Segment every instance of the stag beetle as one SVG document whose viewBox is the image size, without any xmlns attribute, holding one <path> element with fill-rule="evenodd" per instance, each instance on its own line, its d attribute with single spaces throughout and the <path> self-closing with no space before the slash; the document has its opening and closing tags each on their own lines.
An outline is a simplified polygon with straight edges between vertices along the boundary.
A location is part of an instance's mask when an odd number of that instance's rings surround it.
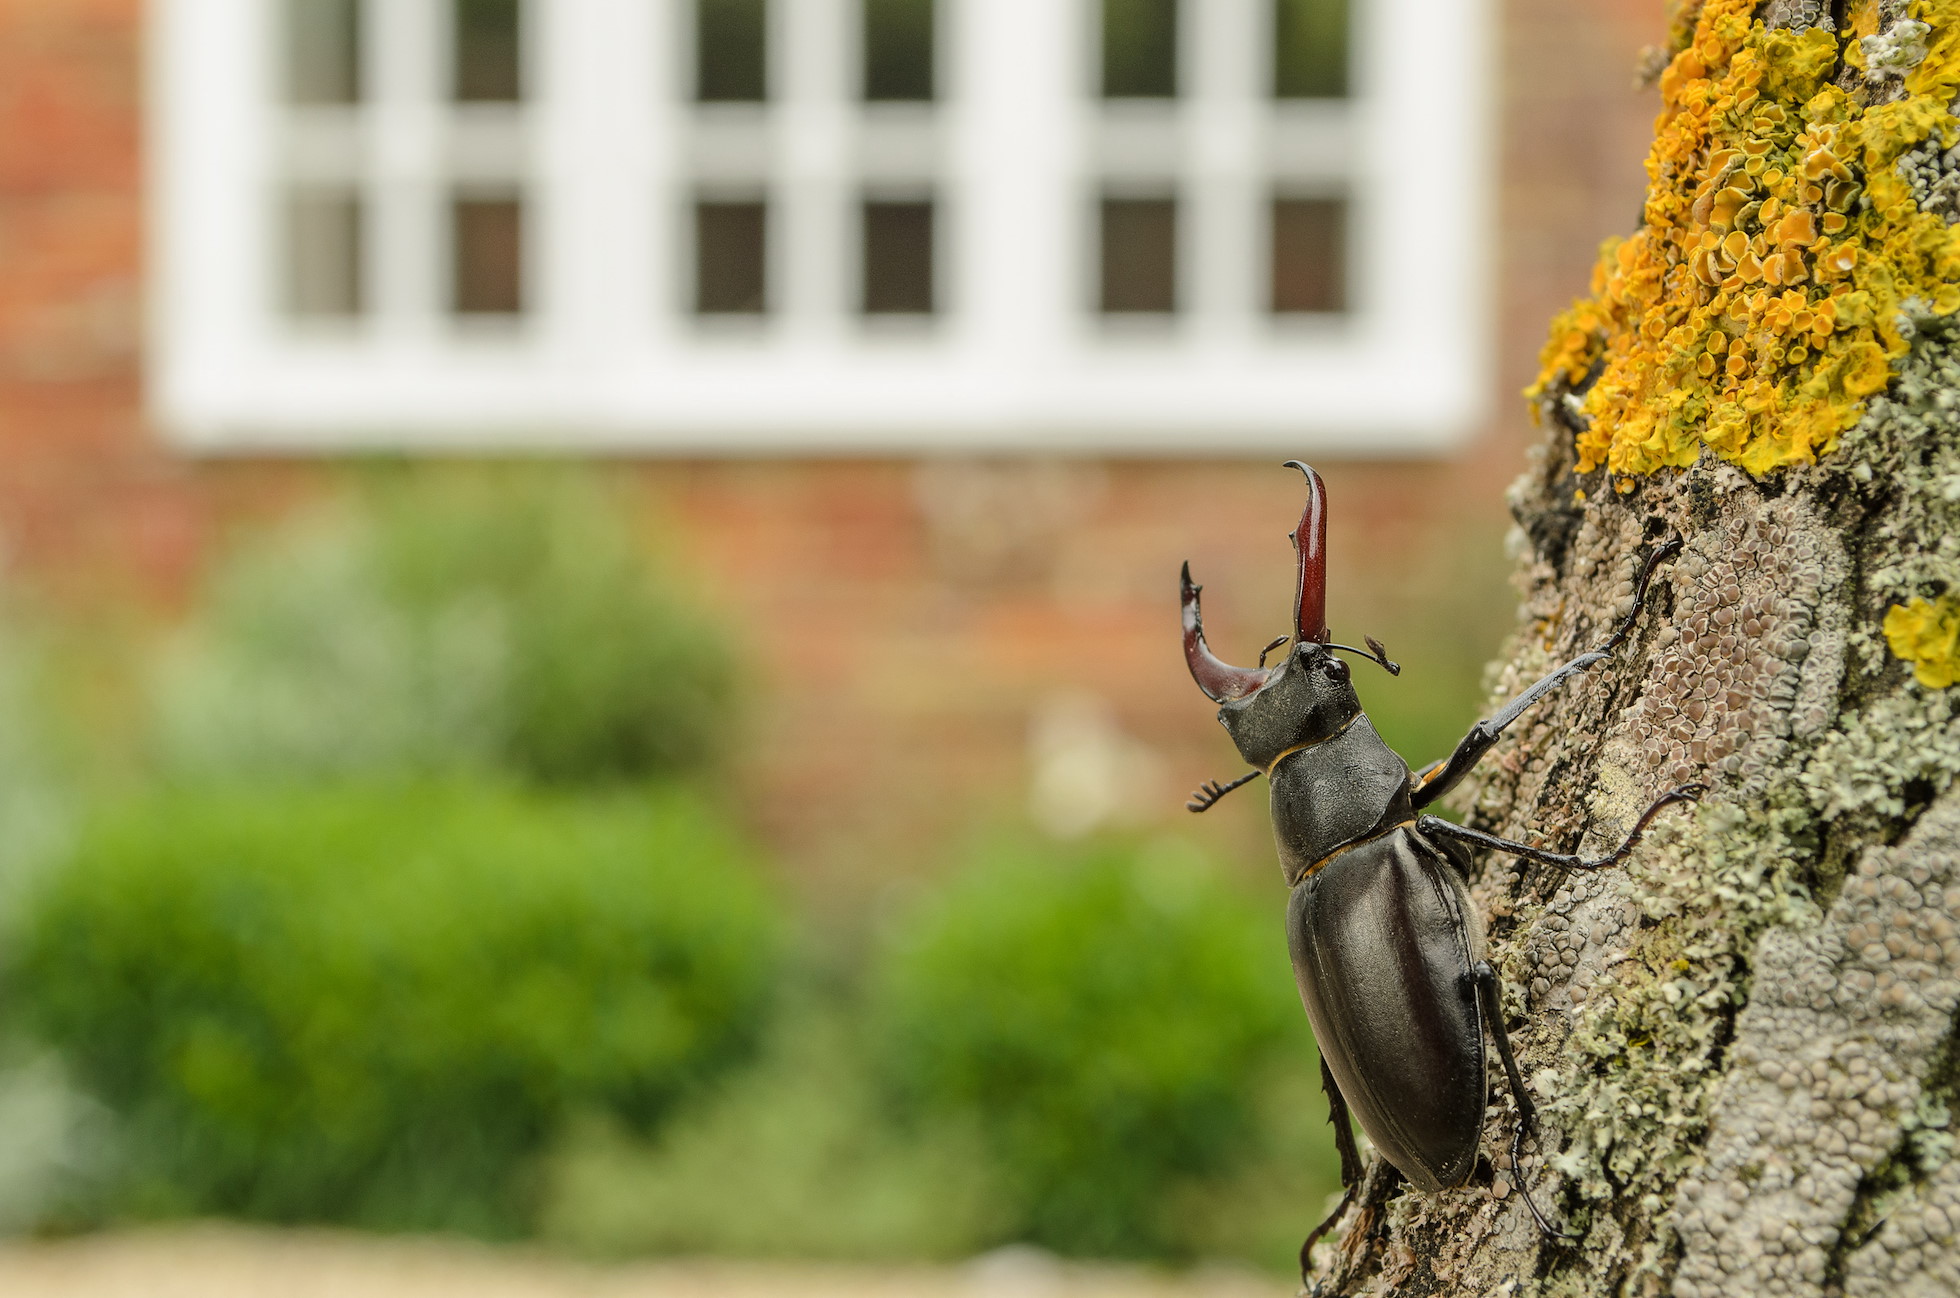
<svg viewBox="0 0 1960 1298">
<path fill-rule="evenodd" d="M 1631 612 L 1599 646 L 1557 668 L 1466 734 L 1449 756 L 1416 773 L 1378 736 L 1363 709 L 1337 650 L 1358 655 L 1399 676 L 1400 669 L 1372 637 L 1367 652 L 1332 642 L 1325 620 L 1325 490 L 1313 468 L 1289 461 L 1306 476 L 1310 497 L 1291 539 L 1298 555 L 1294 632 L 1267 645 L 1256 669 L 1233 668 L 1214 656 L 1205 642 L 1197 587 L 1185 563 L 1181 585 L 1183 646 L 1190 672 L 1253 771 L 1227 784 L 1207 783 L 1186 804 L 1197 813 L 1261 774 L 1269 779 L 1274 833 L 1290 896 L 1287 920 L 1290 953 L 1300 994 L 1317 1040 L 1345 1192 L 1335 1210 L 1309 1234 L 1299 1254 L 1304 1277 L 1312 1247 L 1354 1201 L 1362 1170 L 1348 1120 L 1350 1108 L 1385 1159 L 1419 1189 L 1432 1193 L 1463 1184 L 1475 1165 L 1486 1102 L 1484 1030 L 1488 1029 L 1518 1111 L 1510 1152 L 1521 1189 L 1520 1144 L 1536 1118 L 1502 1022 L 1499 978 L 1488 961 L 1480 918 L 1467 891 L 1468 847 L 1492 849 L 1566 870 L 1599 870 L 1623 861 L 1664 806 L 1699 798 L 1702 785 L 1681 785 L 1653 801 L 1615 852 L 1593 860 L 1509 840 L 1420 813 L 1461 779 L 1525 710 L 1563 682 L 1610 656 L 1634 627 L 1656 567 L 1681 549 L 1678 537 L 1658 547 L 1640 568 Z M 1541 1230 L 1558 1237 L 1526 1190 L 1524 1198 Z M 1290 639 L 1291 653 L 1270 669 L 1265 659 Z"/>
</svg>

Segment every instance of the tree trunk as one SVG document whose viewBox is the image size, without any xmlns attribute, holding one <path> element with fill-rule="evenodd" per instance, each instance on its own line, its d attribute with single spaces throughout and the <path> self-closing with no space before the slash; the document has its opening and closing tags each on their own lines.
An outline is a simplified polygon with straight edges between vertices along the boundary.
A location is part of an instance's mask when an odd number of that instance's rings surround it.
<svg viewBox="0 0 1960 1298">
<path fill-rule="evenodd" d="M 1960 81 L 1960 0 L 1688 0 L 1676 25 L 1642 229 L 1604 253 L 1593 295 L 1555 323 L 1534 405 L 1547 435 L 1513 494 L 1523 618 L 1492 694 L 1501 700 L 1601 639 L 1629 606 L 1638 559 L 1675 534 L 1686 549 L 1661 571 L 1635 634 L 1612 658 L 1538 706 L 1509 732 L 1456 805 L 1479 828 L 1564 850 L 1609 851 L 1656 794 L 1688 779 L 1711 785 L 1699 808 L 1666 810 L 1624 869 L 1569 875 L 1485 853 L 1472 884 L 1506 988 L 1504 1015 L 1543 1118 L 1519 1170 L 1505 1154 L 1516 1115 L 1494 1063 L 1484 1146 L 1492 1166 L 1455 1191 L 1423 1196 L 1373 1158 L 1356 1207 L 1317 1254 L 1310 1290 L 1330 1294 L 1944 1295 L 1960 1292 L 1960 1166 L 1953 1149 L 1960 963 L 1960 654 L 1960 228 L 1960 127 L 1948 110 Z M 1577 1240 L 1546 1240 L 1516 1192 L 1519 1173 L 1540 1206 Z"/>
</svg>

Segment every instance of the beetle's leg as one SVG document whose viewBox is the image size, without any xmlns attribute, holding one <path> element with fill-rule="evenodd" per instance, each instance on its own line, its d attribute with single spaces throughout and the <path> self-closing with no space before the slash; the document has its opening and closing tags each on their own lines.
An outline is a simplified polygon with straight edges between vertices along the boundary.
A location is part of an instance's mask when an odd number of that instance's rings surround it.
<svg viewBox="0 0 1960 1298">
<path fill-rule="evenodd" d="M 1320 1062 L 1322 1085 L 1330 1105 L 1329 1123 L 1334 1128 L 1336 1148 L 1340 1158 L 1342 1185 L 1351 1189 L 1359 1184 L 1364 1174 L 1364 1169 L 1353 1135 L 1349 1112 L 1344 1098 L 1323 1056 Z"/>
<path fill-rule="evenodd" d="M 1193 813 L 1201 813 L 1207 810 L 1231 791 L 1248 783 L 1265 772 L 1255 769 L 1232 781 L 1222 785 L 1215 781 L 1204 783 L 1187 802 L 1187 810 Z"/>
<path fill-rule="evenodd" d="M 1567 680 L 1608 657 L 1627 638 L 1641 613 L 1652 577 L 1659 564 L 1679 552 L 1683 544 L 1678 536 L 1659 547 L 1646 561 L 1636 581 L 1632 608 L 1611 635 L 1594 649 L 1567 662 L 1525 690 L 1491 717 L 1475 723 L 1448 758 L 1425 767 L 1417 776 L 1412 802 L 1419 809 L 1451 789 L 1490 749 L 1504 730 L 1536 702 Z"/>
<path fill-rule="evenodd" d="M 1537 1225 L 1546 1236 L 1575 1241 L 1578 1237 L 1555 1229 L 1536 1205 L 1525 1182 L 1521 1155 L 1522 1143 L 1526 1133 L 1536 1131 L 1536 1108 L 1523 1082 L 1504 1024 L 1501 1007 L 1501 988 L 1495 969 L 1486 961 L 1478 961 L 1473 971 L 1487 1027 L 1495 1045 L 1517 1109 L 1517 1120 L 1510 1144 L 1512 1177 Z"/>
<path fill-rule="evenodd" d="M 1566 870 L 1594 870 L 1612 867 L 1625 860 L 1659 812 L 1673 803 L 1696 801 L 1706 789 L 1705 785 L 1693 783 L 1677 787 L 1660 796 L 1647 808 L 1621 845 L 1610 854 L 1596 859 L 1555 852 L 1462 826 L 1431 815 L 1417 817 L 1416 827 L 1419 833 L 1455 839 L 1473 846 L 1494 850 Z"/>
<path fill-rule="evenodd" d="M 1341 1162 L 1341 1179 L 1344 1190 L 1342 1198 L 1330 1214 L 1310 1232 L 1301 1248 L 1299 1256 L 1303 1285 L 1308 1279 L 1312 1248 L 1340 1219 L 1353 1203 L 1364 1176 L 1363 1166 L 1353 1137 L 1348 1107 L 1323 1056 L 1320 1065 L 1323 1089 L 1330 1104 L 1330 1122 L 1334 1129 L 1336 1146 Z"/>
<path fill-rule="evenodd" d="M 1340 1201 L 1328 1216 L 1310 1232 L 1300 1249 L 1299 1258 L 1300 1270 L 1303 1286 L 1308 1286 L 1311 1269 L 1311 1253 L 1316 1243 L 1337 1223 L 1353 1204 L 1360 1187 L 1358 1182 L 1346 1188 Z"/>
</svg>

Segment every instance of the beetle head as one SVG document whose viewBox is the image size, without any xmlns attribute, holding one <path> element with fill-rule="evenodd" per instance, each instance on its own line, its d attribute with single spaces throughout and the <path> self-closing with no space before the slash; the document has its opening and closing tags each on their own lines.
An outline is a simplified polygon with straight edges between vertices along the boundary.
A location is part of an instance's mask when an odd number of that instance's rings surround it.
<svg viewBox="0 0 1960 1298">
<path fill-rule="evenodd" d="M 1263 768 L 1285 749 L 1332 737 L 1361 710 L 1346 664 L 1334 655 L 1325 618 L 1325 556 L 1326 502 L 1323 482 L 1311 468 L 1294 460 L 1286 466 L 1300 469 L 1308 481 L 1309 497 L 1297 527 L 1290 535 L 1297 557 L 1292 653 L 1276 667 L 1250 669 L 1229 666 L 1212 654 L 1204 639 L 1199 601 L 1200 588 L 1192 582 L 1187 562 L 1181 584 L 1183 637 L 1187 664 L 1200 689 L 1221 706 L 1219 716 L 1246 760 Z"/>
<path fill-rule="evenodd" d="M 1284 751 L 1333 738 L 1363 709 L 1351 680 L 1349 665 L 1326 646 L 1312 641 L 1297 643 L 1288 657 L 1272 671 L 1262 688 L 1243 699 L 1225 702 L 1217 714 L 1247 763 L 1266 769 Z"/>
</svg>

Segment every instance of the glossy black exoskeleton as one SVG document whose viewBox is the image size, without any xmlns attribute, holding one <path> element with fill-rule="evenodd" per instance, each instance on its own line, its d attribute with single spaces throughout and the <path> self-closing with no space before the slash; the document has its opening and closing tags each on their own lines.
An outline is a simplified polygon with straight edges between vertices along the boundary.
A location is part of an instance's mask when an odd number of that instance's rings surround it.
<svg viewBox="0 0 1960 1298">
<path fill-rule="evenodd" d="M 1356 653 L 1397 675 L 1400 669 L 1371 638 L 1367 652 L 1332 643 L 1325 621 L 1325 491 L 1316 472 L 1292 461 L 1308 478 L 1309 501 L 1292 538 L 1298 558 L 1294 632 L 1269 644 L 1256 669 L 1230 667 L 1213 656 L 1204 640 L 1197 588 L 1185 566 L 1181 591 L 1184 647 L 1190 671 L 1253 771 L 1227 785 L 1207 784 L 1187 804 L 1198 812 L 1262 773 L 1269 779 L 1274 834 L 1290 897 L 1286 926 L 1296 981 L 1319 1046 L 1346 1194 L 1300 1249 L 1304 1276 L 1313 1244 L 1353 1203 L 1362 1166 L 1347 1120 L 1350 1109 L 1384 1158 L 1421 1191 L 1434 1192 L 1463 1184 L 1475 1169 L 1486 1102 L 1486 1028 L 1519 1111 L 1511 1143 L 1513 1176 L 1523 1175 L 1517 1153 L 1536 1113 L 1514 1059 L 1502 1017 L 1499 981 L 1487 959 L 1482 923 L 1466 889 L 1467 846 L 1495 849 L 1563 869 L 1601 869 L 1623 861 L 1662 807 L 1699 796 L 1698 784 L 1672 789 L 1649 806 L 1616 851 L 1599 859 L 1554 852 L 1452 824 L 1421 811 L 1458 782 L 1528 707 L 1566 680 L 1605 659 L 1630 634 L 1655 568 L 1681 548 L 1677 539 L 1655 549 L 1639 573 L 1632 610 L 1604 644 L 1556 669 L 1467 734 L 1450 756 L 1415 773 L 1373 730 L 1337 651 Z M 1292 649 L 1276 666 L 1265 667 L 1266 655 L 1291 639 Z M 1542 1230 L 1557 1235 L 1526 1192 L 1526 1202 Z"/>
</svg>

